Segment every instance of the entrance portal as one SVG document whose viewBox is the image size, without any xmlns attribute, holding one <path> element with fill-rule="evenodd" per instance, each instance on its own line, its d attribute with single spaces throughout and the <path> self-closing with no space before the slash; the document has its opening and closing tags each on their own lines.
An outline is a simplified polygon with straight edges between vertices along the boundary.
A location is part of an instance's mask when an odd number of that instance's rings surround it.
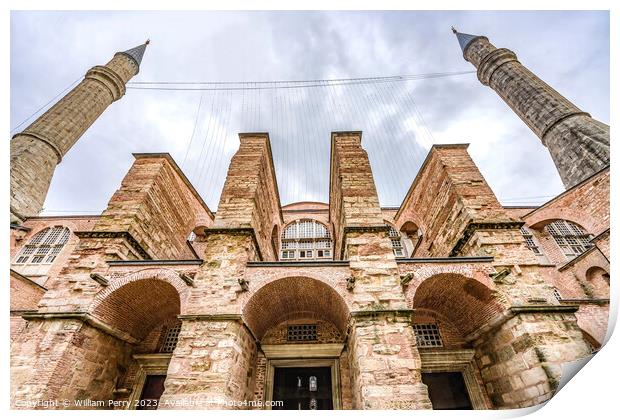
<svg viewBox="0 0 620 420">
<path fill-rule="evenodd" d="M 434 410 L 441 410 L 460 409 L 464 410 L 473 408 L 470 400 L 462 373 L 458 372 L 443 372 L 441 373 L 422 373 L 422 382 L 427 385 L 429 396 Z"/>
<path fill-rule="evenodd" d="M 273 398 L 274 401 L 283 401 L 283 406 L 274 406 L 273 409 L 294 410 L 326 410 L 333 409 L 333 403 L 331 373 L 331 367 L 277 367 L 274 369 Z"/>
</svg>

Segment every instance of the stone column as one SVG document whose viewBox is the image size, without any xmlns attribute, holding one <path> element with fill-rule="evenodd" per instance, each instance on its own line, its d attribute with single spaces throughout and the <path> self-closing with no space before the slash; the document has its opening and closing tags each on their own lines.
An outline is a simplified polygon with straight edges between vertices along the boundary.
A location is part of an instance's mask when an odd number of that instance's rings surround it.
<svg viewBox="0 0 620 420">
<path fill-rule="evenodd" d="M 588 356 L 590 352 L 583 339 L 574 314 L 578 307 L 531 306 L 529 307 L 512 307 L 511 312 L 512 317 L 495 329 L 473 339 L 476 352 L 475 357 L 488 394 L 496 408 L 521 408 L 540 404 L 550 399 L 557 389 L 562 373 L 561 364 Z"/>
<path fill-rule="evenodd" d="M 396 261 L 383 219 L 368 157 L 361 145 L 361 132 L 340 132 L 332 134 L 330 197 L 330 220 L 334 226 L 334 254 L 336 258 L 345 256 L 350 262 L 352 277 L 349 282 L 355 309 L 352 314 L 348 341 L 354 409 L 406 408 L 431 408 L 426 387 L 421 381 L 421 363 L 411 325 L 410 315 L 400 283 Z"/>
<path fill-rule="evenodd" d="M 505 48 L 495 48 L 486 37 L 459 33 L 454 31 L 462 48 L 464 58 L 475 66 L 481 83 L 492 88 L 528 126 L 541 140 L 548 149 L 566 188 L 570 188 L 608 165 L 610 161 L 610 130 L 609 126 L 592 118 L 588 113 L 581 110 L 530 71 L 518 61 L 515 53 Z"/>
<path fill-rule="evenodd" d="M 12 137 L 10 158 L 11 168 L 11 223 L 19 223 L 28 217 L 37 215 L 41 211 L 55 169 L 65 155 L 82 135 L 106 109 L 111 103 L 121 98 L 125 93 L 125 85 L 139 71 L 139 67 L 146 45 L 145 44 L 130 50 L 118 53 L 104 66 L 95 66 L 87 72 L 84 79 L 65 96 L 25 129 Z"/>
<path fill-rule="evenodd" d="M 77 317 L 70 318 L 61 314 L 57 317 L 40 314 L 33 314 L 28 317 L 26 328 L 11 345 L 11 408 L 23 409 L 110 408 L 88 406 L 88 400 L 108 401 L 113 398 L 113 392 L 119 377 L 119 373 L 128 367 L 131 361 L 131 346 L 122 340 L 92 327 Z"/>
<path fill-rule="evenodd" d="M 187 313 L 182 315 L 183 323 L 180 339 L 171 361 L 166 382 L 166 389 L 162 397 L 160 407 L 172 409 L 177 401 L 199 401 L 201 406 L 186 408 L 247 408 L 227 404 L 237 401 L 254 400 L 253 385 L 256 374 L 254 368 L 258 350 L 255 338 L 243 322 L 239 298 L 244 291 L 239 280 L 244 278 L 246 262 L 275 258 L 271 244 L 271 234 L 274 225 L 281 226 L 282 221 L 268 134 L 240 134 L 240 148 L 232 159 L 213 225 L 200 234 L 205 240 L 203 263 L 196 274 L 187 305 Z"/>
</svg>

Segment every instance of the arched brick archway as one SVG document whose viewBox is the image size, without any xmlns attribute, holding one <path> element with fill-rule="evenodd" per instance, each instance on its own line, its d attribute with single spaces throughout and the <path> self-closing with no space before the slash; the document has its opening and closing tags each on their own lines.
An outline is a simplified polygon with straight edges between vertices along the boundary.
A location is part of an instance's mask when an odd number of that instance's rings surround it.
<svg viewBox="0 0 620 420">
<path fill-rule="evenodd" d="M 343 298 L 331 287 L 323 282 L 307 277 L 296 277 L 292 278 L 284 278 L 270 282 L 256 291 L 243 307 L 243 320 L 259 341 L 269 328 L 289 319 L 310 318 L 332 322 L 343 334 L 346 330 L 349 316 L 349 309 Z"/>
<path fill-rule="evenodd" d="M 571 222 L 580 226 L 589 233 L 595 234 L 598 223 L 592 216 L 578 210 L 567 208 L 551 208 L 538 211 L 530 216 L 526 216 L 524 219 L 528 227 L 540 231 L 547 225 L 557 220 L 565 220 Z"/>
<path fill-rule="evenodd" d="M 508 306 L 506 299 L 499 293 L 478 280 L 453 273 L 444 273 L 431 276 L 422 282 L 415 291 L 412 304 L 413 309 L 424 309 L 436 312 L 448 319 L 465 337 L 501 314 Z"/>
<path fill-rule="evenodd" d="M 90 308 L 91 314 L 111 327 L 128 334 L 137 340 L 143 340 L 154 327 L 182 313 L 182 308 L 187 292 L 187 286 L 178 276 L 175 272 L 169 270 L 147 269 L 116 279 L 96 296 Z"/>
</svg>

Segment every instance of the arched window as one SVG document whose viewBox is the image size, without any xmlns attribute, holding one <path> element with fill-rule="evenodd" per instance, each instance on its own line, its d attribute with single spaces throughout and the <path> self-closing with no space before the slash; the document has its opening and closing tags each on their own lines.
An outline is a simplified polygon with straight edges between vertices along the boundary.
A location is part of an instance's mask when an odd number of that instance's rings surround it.
<svg viewBox="0 0 620 420">
<path fill-rule="evenodd" d="M 288 225 L 282 233 L 281 250 L 281 258 L 284 260 L 305 260 L 330 259 L 332 244 L 330 233 L 326 226 L 314 220 L 305 219 L 293 222 Z"/>
<path fill-rule="evenodd" d="M 388 235 L 391 241 L 393 252 L 396 257 L 401 257 L 405 256 L 404 248 L 402 243 L 401 236 L 396 229 L 392 226 L 386 223 L 385 226 L 389 228 Z"/>
<path fill-rule="evenodd" d="M 581 254 L 592 246 L 590 240 L 592 236 L 586 232 L 579 226 L 571 222 L 564 220 L 556 220 L 546 226 L 547 231 L 551 234 L 560 248 L 567 257 L 573 257 Z"/>
<path fill-rule="evenodd" d="M 530 230 L 524 226 L 522 226 L 520 230 L 528 248 L 533 251 L 534 254 L 539 256 L 543 255 L 538 244 Z"/>
<path fill-rule="evenodd" d="M 53 262 L 69 239 L 70 232 L 68 228 L 61 226 L 56 226 L 51 228 L 46 228 L 40 231 L 31 238 L 28 244 L 24 246 L 18 255 L 15 261 L 16 264 L 50 264 Z"/>
</svg>

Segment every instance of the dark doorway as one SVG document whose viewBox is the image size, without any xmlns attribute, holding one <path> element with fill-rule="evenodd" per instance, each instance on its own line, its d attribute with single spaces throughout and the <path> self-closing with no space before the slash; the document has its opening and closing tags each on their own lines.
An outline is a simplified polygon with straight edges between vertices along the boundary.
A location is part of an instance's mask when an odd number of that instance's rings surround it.
<svg viewBox="0 0 620 420">
<path fill-rule="evenodd" d="M 156 410 L 158 406 L 159 400 L 165 389 L 164 384 L 167 375 L 147 375 L 145 380 L 140 399 L 136 406 L 136 410 Z"/>
<path fill-rule="evenodd" d="M 473 409 L 463 377 L 462 373 L 458 372 L 447 372 L 445 373 L 422 373 L 422 382 L 427 385 L 430 399 L 434 410 L 440 410 Z"/>
<path fill-rule="evenodd" d="M 273 401 L 283 401 L 283 406 L 276 407 L 275 405 L 272 409 L 289 410 L 326 410 L 333 409 L 331 374 L 331 367 L 293 367 L 289 368 L 275 368 L 274 372 Z"/>
</svg>

